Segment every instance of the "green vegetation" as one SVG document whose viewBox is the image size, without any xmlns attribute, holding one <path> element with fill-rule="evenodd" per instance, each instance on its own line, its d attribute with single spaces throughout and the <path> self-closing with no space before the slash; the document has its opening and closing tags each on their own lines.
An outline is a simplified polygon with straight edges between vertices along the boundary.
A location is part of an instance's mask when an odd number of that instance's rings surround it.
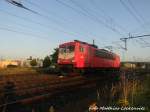
<svg viewBox="0 0 150 112">
<path fill-rule="evenodd" d="M 144 106 L 148 108 L 149 106 L 149 112 L 150 110 L 150 75 L 147 75 L 145 79 L 141 82 L 141 85 L 139 85 L 140 87 L 138 91 L 135 91 L 138 93 L 135 94 L 134 101 L 134 105 L 139 105 Z"/>
<path fill-rule="evenodd" d="M 55 64 L 57 63 L 58 55 L 58 53 L 59 49 L 57 48 L 55 48 L 53 54 L 50 55 L 51 59 L 51 63 L 52 62 L 51 64 Z"/>
<path fill-rule="evenodd" d="M 44 58 L 43 65 L 44 69 L 45 68 L 50 66 L 51 65 L 51 61 L 49 56 L 47 56 Z"/>
<path fill-rule="evenodd" d="M 144 107 L 146 110 L 142 112 L 150 112 L 150 76 L 149 74 L 147 75 L 139 76 L 140 79 L 136 79 L 126 82 L 125 91 L 126 89 L 125 94 L 123 91 L 122 94 L 123 96 L 126 95 L 128 103 L 130 103 L 126 106 L 133 107 Z M 125 87 L 123 87 L 122 90 L 124 90 L 123 88 Z"/>
<path fill-rule="evenodd" d="M 37 64 L 37 63 L 36 59 L 32 59 L 30 62 L 31 67 L 32 66 L 36 66 Z"/>
</svg>

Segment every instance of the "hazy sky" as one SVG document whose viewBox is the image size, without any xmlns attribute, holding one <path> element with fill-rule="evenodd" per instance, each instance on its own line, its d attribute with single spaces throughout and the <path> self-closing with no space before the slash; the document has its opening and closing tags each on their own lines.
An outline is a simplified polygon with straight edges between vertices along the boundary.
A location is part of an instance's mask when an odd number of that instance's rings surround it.
<svg viewBox="0 0 150 112">
<path fill-rule="evenodd" d="M 114 46 L 114 52 L 120 54 L 122 60 L 150 60 L 150 42 L 150 37 L 146 37 L 141 39 L 134 39 L 128 41 L 128 51 L 124 52 L 122 49 L 118 49 L 121 44 L 123 47 L 123 43 L 120 43 L 120 38 L 128 37 L 130 32 L 133 36 L 146 34 L 150 34 L 150 0 L 16 0 L 23 4 L 26 7 L 36 12 L 36 13 L 20 8 L 9 3 L 4 0 L 0 0 L 0 58 L 9 58 L 13 59 L 20 58 L 26 58 L 30 56 L 39 57 L 41 58 L 52 53 L 54 48 L 58 47 L 58 45 L 64 42 L 71 41 L 75 39 L 92 43 L 92 39 L 95 39 L 95 43 L 101 48 L 105 46 Z"/>
</svg>

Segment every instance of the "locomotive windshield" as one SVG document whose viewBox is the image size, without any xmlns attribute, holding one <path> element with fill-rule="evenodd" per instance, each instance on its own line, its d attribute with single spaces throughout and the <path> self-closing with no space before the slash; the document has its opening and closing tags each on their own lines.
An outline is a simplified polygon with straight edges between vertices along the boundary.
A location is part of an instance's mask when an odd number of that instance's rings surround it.
<svg viewBox="0 0 150 112">
<path fill-rule="evenodd" d="M 66 53 L 70 53 L 74 52 L 75 46 L 73 45 L 67 45 L 69 46 L 64 46 L 59 48 L 59 51 L 61 54 Z"/>
</svg>

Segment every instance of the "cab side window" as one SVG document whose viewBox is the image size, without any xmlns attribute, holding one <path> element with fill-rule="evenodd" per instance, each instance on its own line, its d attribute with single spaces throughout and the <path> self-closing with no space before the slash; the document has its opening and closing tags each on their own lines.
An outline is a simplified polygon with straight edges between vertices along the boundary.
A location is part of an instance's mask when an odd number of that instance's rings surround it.
<svg viewBox="0 0 150 112">
<path fill-rule="evenodd" d="M 84 49 L 81 45 L 79 49 L 80 49 L 80 52 L 84 52 Z"/>
</svg>

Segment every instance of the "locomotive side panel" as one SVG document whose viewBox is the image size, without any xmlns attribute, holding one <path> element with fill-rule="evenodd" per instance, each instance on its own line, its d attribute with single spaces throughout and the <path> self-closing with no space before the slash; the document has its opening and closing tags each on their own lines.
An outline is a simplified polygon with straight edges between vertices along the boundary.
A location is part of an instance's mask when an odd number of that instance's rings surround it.
<svg viewBox="0 0 150 112">
<path fill-rule="evenodd" d="M 93 55 L 94 55 L 92 59 L 93 63 L 92 61 L 92 68 L 116 68 L 120 66 L 119 64 L 120 62 L 119 56 L 116 55 L 112 53 L 102 49 L 93 49 Z"/>
<path fill-rule="evenodd" d="M 116 69 L 120 67 L 120 57 L 117 55 L 113 53 L 103 49 L 99 49 L 93 45 L 86 43 L 78 41 L 73 41 L 75 42 L 70 42 L 62 44 L 59 47 L 58 64 L 62 66 L 62 67 L 66 67 L 66 66 L 70 65 L 74 68 L 81 69 L 105 69 L 114 68 Z"/>
<path fill-rule="evenodd" d="M 120 58 L 117 54 L 114 62 L 114 68 L 120 68 Z"/>
<path fill-rule="evenodd" d="M 89 61 L 88 56 L 89 58 L 88 51 L 88 46 L 78 42 L 76 42 L 76 46 L 75 57 L 76 64 L 75 65 L 76 68 L 85 68 L 89 66 Z"/>
</svg>

